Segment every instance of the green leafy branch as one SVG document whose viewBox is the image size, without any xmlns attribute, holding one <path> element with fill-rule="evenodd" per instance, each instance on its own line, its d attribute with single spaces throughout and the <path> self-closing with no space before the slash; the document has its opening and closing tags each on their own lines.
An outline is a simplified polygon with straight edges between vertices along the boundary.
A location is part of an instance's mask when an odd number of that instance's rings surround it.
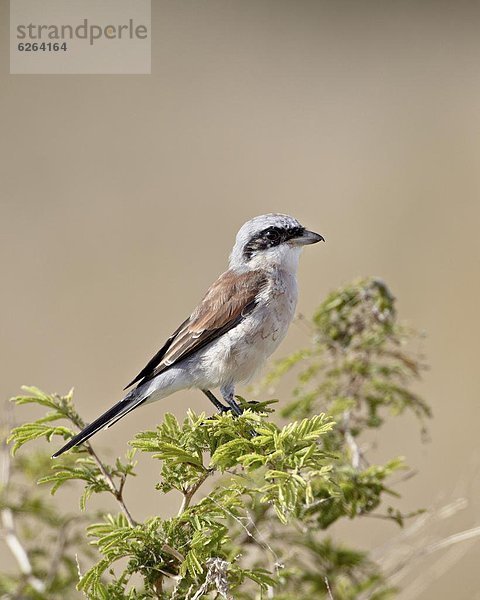
<svg viewBox="0 0 480 600">
<path fill-rule="evenodd" d="M 134 467 L 133 454 L 128 454 L 126 463 L 121 463 L 120 458 L 116 460 L 115 466 L 109 466 L 102 461 L 90 442 L 86 442 L 81 448 L 73 450 L 76 457 L 72 465 L 71 458 L 65 458 L 55 467 L 53 473 L 40 479 L 39 483 L 49 482 L 54 484 L 51 491 L 52 495 L 66 482 L 75 479 L 84 481 L 86 485 L 80 501 L 81 507 L 85 508 L 86 501 L 93 493 L 108 492 L 114 497 L 131 526 L 136 524 L 124 501 L 123 491 L 127 475 L 134 475 Z M 33 403 L 51 409 L 46 416 L 33 422 L 20 425 L 13 429 L 8 441 L 13 443 L 12 448 L 13 454 L 26 443 L 42 438 L 50 442 L 54 436 L 59 436 L 66 440 L 74 436 L 74 431 L 70 428 L 63 425 L 53 424 L 61 420 L 66 420 L 80 430 L 86 425 L 73 405 L 73 388 L 65 397 L 57 394 L 49 395 L 34 387 L 25 385 L 22 389 L 29 395 L 13 397 L 12 401 L 17 405 L 29 404 Z M 82 456 L 86 452 L 89 458 Z"/>
<path fill-rule="evenodd" d="M 404 514 L 391 505 L 381 509 L 385 499 L 399 496 L 390 482 L 392 474 L 405 467 L 404 459 L 396 458 L 383 465 L 371 464 L 360 439 L 367 429 L 379 429 L 386 418 L 411 409 L 423 422 L 430 414 L 429 408 L 408 386 L 422 372 L 421 360 L 406 347 L 413 333 L 397 322 L 393 296 L 382 281 L 367 278 L 332 293 L 319 307 L 309 327 L 313 344 L 280 361 L 266 381 L 269 387 L 289 372 L 298 373 L 292 401 L 282 411 L 292 422 L 280 423 L 272 418 L 272 402 L 248 403 L 239 397 L 245 412 L 238 419 L 229 414 L 210 416 L 189 411 L 181 423 L 168 413 L 155 430 L 139 433 L 131 443 L 132 450 L 109 466 L 88 442 L 52 463 L 42 459 L 34 470 L 27 464 L 32 452 L 15 454 L 14 460 L 23 476 L 31 469 L 33 478 L 54 493 L 64 485 L 80 482 L 83 488 L 79 505 L 84 512 L 91 494 L 112 494 L 120 509 L 120 514 L 86 514 L 90 544 L 90 566 L 79 578 L 66 545 L 57 552 L 70 560 L 70 574 L 49 578 L 45 568 L 32 553 L 30 575 L 36 579 L 22 579 L 23 596 L 37 600 L 60 597 L 76 580 L 78 590 L 89 598 L 132 600 L 151 598 L 197 600 L 203 597 L 249 600 L 273 596 L 278 600 L 329 598 L 348 600 L 363 598 L 388 598 L 394 591 L 365 553 L 338 545 L 324 533 L 336 521 L 369 516 L 401 524 L 418 511 Z M 9 437 L 14 453 L 27 444 L 70 438 L 84 424 L 74 406 L 71 392 L 65 396 L 48 395 L 35 388 L 24 388 L 25 394 L 13 399 L 17 405 L 34 403 L 49 410 L 45 416 L 13 428 Z M 135 475 L 136 450 L 159 462 L 157 490 L 180 501 L 171 519 L 155 515 L 140 523 L 134 520 L 122 497 L 127 478 Z M 16 507 L 14 515 L 39 514 L 51 528 L 60 515 L 40 492 L 37 506 L 28 505 L 28 494 L 4 494 L 8 506 Z M 0 575 L 0 589 L 13 598 L 19 587 Z M 41 591 L 32 584 L 37 580 L 44 586 Z M 74 538 L 80 549 L 85 540 Z"/>
</svg>

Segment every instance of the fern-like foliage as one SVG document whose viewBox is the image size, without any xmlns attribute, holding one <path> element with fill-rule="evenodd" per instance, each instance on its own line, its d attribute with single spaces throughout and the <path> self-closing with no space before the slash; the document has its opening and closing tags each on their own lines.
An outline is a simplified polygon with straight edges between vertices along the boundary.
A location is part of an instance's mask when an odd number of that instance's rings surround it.
<svg viewBox="0 0 480 600">
<path fill-rule="evenodd" d="M 310 325 L 312 345 L 279 362 L 265 382 L 270 387 L 283 375 L 296 369 L 298 374 L 292 402 L 283 404 L 284 422 L 273 416 L 273 401 L 249 403 L 239 397 L 245 411 L 239 418 L 228 414 L 210 416 L 189 411 L 182 422 L 167 413 L 156 429 L 137 434 L 125 459 L 107 465 L 89 442 L 54 461 L 33 459 L 34 451 L 17 453 L 10 463 L 23 479 L 32 478 L 41 485 L 32 494 L 19 494 L 10 480 L 2 489 L 0 511 L 11 510 L 22 527 L 15 530 L 15 537 L 29 558 L 29 568 L 16 576 L 0 574 L 1 597 L 43 600 L 83 595 L 91 599 L 136 600 L 149 598 L 197 600 L 201 598 L 305 600 L 333 597 L 337 600 L 392 597 L 394 592 L 365 553 L 339 545 L 325 531 L 339 519 L 352 519 L 374 513 L 400 525 L 407 516 L 384 501 L 397 495 L 389 483 L 391 474 L 406 467 L 401 457 L 382 465 L 369 464 L 360 440 L 365 429 L 378 429 L 387 417 L 411 408 L 422 421 L 429 415 L 428 406 L 409 389 L 410 380 L 418 376 L 421 366 L 419 359 L 406 351 L 406 341 L 413 334 L 397 323 L 393 296 L 382 282 L 374 279 L 359 281 L 331 294 L 316 312 Z M 17 405 L 34 403 L 49 410 L 43 418 L 13 427 L 8 438 L 14 453 L 29 444 L 69 438 L 84 424 L 75 408 L 71 392 L 65 396 L 47 394 L 35 388 L 24 388 L 24 394 L 13 399 Z M 74 533 L 59 553 L 58 568 L 48 567 L 48 549 L 56 540 L 45 537 L 44 552 L 23 532 L 23 522 L 40 520 L 50 532 L 71 522 L 72 516 L 62 514 L 43 491 L 56 492 L 62 485 L 80 484 L 80 506 L 85 516 L 86 534 L 80 534 L 77 520 Z M 157 493 L 167 496 L 177 508 L 169 519 L 159 514 L 137 523 L 125 502 L 122 490 L 135 473 L 136 453 L 158 463 Z M 115 500 L 119 512 L 92 513 L 86 502 L 93 494 L 108 494 Z M 73 544 L 78 551 L 76 560 L 72 558 Z"/>
</svg>

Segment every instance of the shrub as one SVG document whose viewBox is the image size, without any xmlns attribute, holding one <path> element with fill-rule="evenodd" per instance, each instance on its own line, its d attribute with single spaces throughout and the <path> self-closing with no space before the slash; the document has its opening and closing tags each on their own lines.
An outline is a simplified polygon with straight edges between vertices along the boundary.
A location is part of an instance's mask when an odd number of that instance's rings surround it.
<svg viewBox="0 0 480 600">
<path fill-rule="evenodd" d="M 251 403 L 239 398 L 245 410 L 241 418 L 226 414 L 210 416 L 189 411 L 182 423 L 168 413 L 156 430 L 139 433 L 130 444 L 133 449 L 112 464 L 106 464 L 90 441 L 52 463 L 30 443 L 37 439 L 69 438 L 83 423 L 73 403 L 72 392 L 64 396 L 46 394 L 35 388 L 24 388 L 24 394 L 13 399 L 17 405 L 35 403 L 49 410 L 43 418 L 14 427 L 9 438 L 14 454 L 27 443 L 31 450 L 14 455 L 0 497 L 4 530 L 11 535 L 7 542 L 19 564 L 19 574 L 0 574 L 0 591 L 5 598 L 54 599 L 76 596 L 75 588 L 89 598 L 118 599 L 163 598 L 197 600 L 201 598 L 304 600 L 323 597 L 336 599 L 387 598 L 395 594 L 376 565 L 361 551 L 339 545 L 326 530 L 341 519 L 355 519 L 374 514 L 402 525 L 406 516 L 385 500 L 398 496 L 388 485 L 391 474 L 406 467 L 402 458 L 394 458 L 383 465 L 369 464 L 362 446 L 362 434 L 380 428 L 386 419 L 410 409 L 423 423 L 430 414 L 429 408 L 409 387 L 422 368 L 419 359 L 406 349 L 415 334 L 397 322 L 394 298 L 385 284 L 377 279 L 363 279 L 330 294 L 307 323 L 312 338 L 309 346 L 278 362 L 265 380 L 262 394 L 289 371 L 295 374 L 296 382 L 290 403 L 282 401 L 282 421 L 273 418 L 274 401 Z M 157 493 L 179 495 L 178 513 L 170 519 L 155 515 L 140 524 L 134 519 L 123 497 L 124 487 L 134 475 L 138 452 L 160 463 Z M 79 499 L 85 520 L 61 511 L 46 495 L 42 486 L 50 486 L 51 493 L 78 480 L 84 488 Z M 91 512 L 86 506 L 91 494 L 112 494 L 118 505 L 118 514 Z"/>
</svg>

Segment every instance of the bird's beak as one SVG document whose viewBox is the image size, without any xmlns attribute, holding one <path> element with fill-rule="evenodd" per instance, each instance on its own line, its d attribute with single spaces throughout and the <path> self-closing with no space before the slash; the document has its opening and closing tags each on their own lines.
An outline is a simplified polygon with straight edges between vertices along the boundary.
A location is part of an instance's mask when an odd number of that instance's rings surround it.
<svg viewBox="0 0 480 600">
<path fill-rule="evenodd" d="M 308 230 L 304 230 L 303 234 L 299 237 L 294 239 L 294 242 L 298 245 L 302 246 L 305 245 L 309 245 L 317 243 L 320 241 L 325 241 L 322 235 Z"/>
</svg>

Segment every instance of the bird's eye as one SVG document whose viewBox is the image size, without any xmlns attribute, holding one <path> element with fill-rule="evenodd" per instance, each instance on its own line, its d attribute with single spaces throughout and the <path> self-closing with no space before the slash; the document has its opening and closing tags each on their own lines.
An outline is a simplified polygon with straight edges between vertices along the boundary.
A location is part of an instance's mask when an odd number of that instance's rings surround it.
<svg viewBox="0 0 480 600">
<path fill-rule="evenodd" d="M 266 238 L 271 241 L 276 241 L 280 239 L 280 235 L 278 231 L 273 229 L 269 229 L 271 230 L 267 230 L 264 235 L 265 235 Z"/>
</svg>

